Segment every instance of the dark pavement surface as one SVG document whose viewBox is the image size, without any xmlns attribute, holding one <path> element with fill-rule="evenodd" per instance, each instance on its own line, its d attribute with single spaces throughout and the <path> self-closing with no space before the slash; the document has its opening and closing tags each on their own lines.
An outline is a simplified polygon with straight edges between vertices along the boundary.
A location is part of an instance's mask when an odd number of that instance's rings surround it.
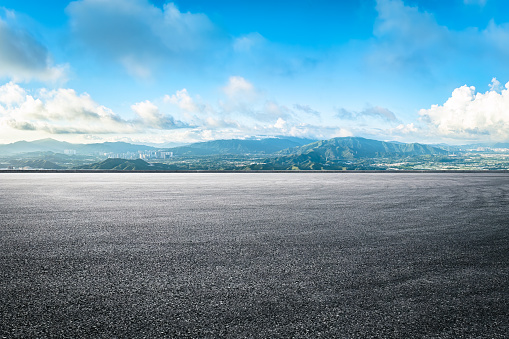
<svg viewBox="0 0 509 339">
<path fill-rule="evenodd" d="M 30 174 L 0 173 L 0 338 L 221 338 L 509 338 L 509 173 L 374 174 L 106 174 Z"/>
</svg>

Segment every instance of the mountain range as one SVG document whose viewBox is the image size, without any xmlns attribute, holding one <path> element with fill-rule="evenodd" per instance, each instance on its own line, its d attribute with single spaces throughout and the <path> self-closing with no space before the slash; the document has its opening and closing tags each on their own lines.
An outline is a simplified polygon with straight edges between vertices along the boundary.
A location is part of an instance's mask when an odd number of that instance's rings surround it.
<svg viewBox="0 0 509 339">
<path fill-rule="evenodd" d="M 387 142 L 368 139 L 357 137 L 347 137 L 343 138 L 335 138 L 327 140 L 317 141 L 303 146 L 286 149 L 276 153 L 273 157 L 265 159 L 261 162 L 249 166 L 250 169 L 257 170 L 288 170 L 292 169 L 311 170 L 318 170 L 327 169 L 331 170 L 346 169 L 358 169 L 358 164 L 352 165 L 353 160 L 358 163 L 368 159 L 395 158 L 401 159 L 402 158 L 426 156 L 439 156 L 449 154 L 446 150 L 437 147 L 415 143 L 408 144 L 397 142 Z M 368 169 L 373 169 L 362 163 L 361 168 Z"/>
<path fill-rule="evenodd" d="M 190 145 L 167 149 L 177 155 L 192 156 L 229 155 L 272 154 L 285 149 L 299 147 L 314 142 L 315 140 L 303 138 L 297 138 L 286 137 L 282 138 L 248 139 L 217 140 L 206 142 L 195 143 Z"/>
<path fill-rule="evenodd" d="M 32 152 L 45 152 L 64 153 L 65 150 L 75 150 L 78 154 L 113 153 L 136 152 L 146 150 L 155 150 L 156 148 L 144 145 L 137 145 L 124 142 L 110 142 L 86 144 L 76 144 L 54 140 L 55 139 L 43 139 L 29 142 L 27 141 L 20 141 L 9 144 L 0 145 L 0 154 L 4 155 L 8 155 Z"/>
<path fill-rule="evenodd" d="M 194 143 L 189 145 L 170 148 L 159 148 L 151 146 L 119 142 L 110 142 L 87 144 L 76 144 L 49 139 L 45 139 L 33 141 L 20 141 L 9 144 L 0 145 L 0 155 L 10 155 L 34 152 L 47 152 L 62 153 L 66 150 L 73 150 L 80 155 L 89 155 L 101 153 L 119 153 L 161 150 L 173 152 L 174 156 L 200 156 L 223 155 L 265 155 L 275 154 L 279 156 L 290 155 L 304 155 L 314 153 L 328 160 L 343 159 L 352 159 L 370 157 L 377 157 L 390 154 L 408 155 L 441 154 L 447 153 L 442 147 L 415 143 L 407 144 L 399 142 L 386 142 L 356 137 L 336 138 L 318 141 L 304 138 L 281 137 L 281 138 L 248 139 L 214 140 L 214 141 Z M 506 144 L 497 144 L 497 147 L 502 147 Z"/>
<path fill-rule="evenodd" d="M 242 155 L 249 154 L 270 154 L 287 148 L 301 146 L 315 141 L 311 139 L 287 137 L 287 138 L 246 139 L 218 140 L 196 143 L 184 146 L 169 148 L 159 148 L 151 146 L 134 144 L 123 142 L 110 142 L 87 144 L 76 144 L 49 139 L 43 139 L 29 142 L 27 141 L 20 141 L 9 144 L 0 145 L 0 155 L 11 155 L 32 152 L 45 152 L 64 153 L 65 150 L 73 150 L 80 155 L 88 155 L 100 153 L 119 153 L 161 150 L 173 152 L 174 155 L 199 156 L 230 154 Z"/>
<path fill-rule="evenodd" d="M 76 167 L 76 169 L 84 169 L 105 170 L 109 170 L 144 171 L 149 170 L 153 171 L 162 170 L 171 170 L 176 168 L 170 165 L 155 163 L 157 164 L 151 164 L 141 159 L 131 160 L 122 159 L 116 158 L 110 158 L 100 162 Z"/>
<path fill-rule="evenodd" d="M 357 137 L 344 137 L 318 141 L 302 138 L 280 137 L 282 138 L 217 140 L 164 149 L 143 145 L 138 145 L 122 142 L 110 142 L 90 144 L 75 144 L 48 139 L 30 142 L 22 141 L 6 145 L 0 145 L 0 154 L 10 159 L 10 166 L 40 168 L 112 169 L 119 170 L 188 170 L 192 169 L 207 170 L 227 169 L 232 170 L 279 170 L 302 169 L 354 169 L 363 168 L 370 169 L 375 159 L 391 159 L 418 159 L 422 157 L 440 157 L 449 160 L 447 156 L 451 150 L 444 145 L 428 145 L 416 143 L 387 142 Z M 105 156 L 100 153 L 113 153 L 113 157 L 122 157 L 128 152 L 133 153 L 160 150 L 174 152 L 172 160 L 163 164 L 146 162 L 137 158 L 138 154 L 130 155 L 132 160 L 115 158 L 101 161 Z M 96 155 L 92 157 L 76 157 L 61 154 L 66 150 L 75 150 L 77 155 Z M 94 160 L 99 162 L 89 163 Z"/>
<path fill-rule="evenodd" d="M 278 153 L 285 155 L 291 154 L 297 156 L 308 155 L 311 157 L 318 157 L 324 160 L 348 160 L 362 158 L 375 158 L 390 155 L 412 156 L 427 155 L 447 154 L 448 152 L 440 148 L 422 144 L 414 143 L 407 144 L 403 143 L 387 142 L 357 137 L 348 137 L 344 138 L 335 138 L 327 140 L 317 141 L 304 146 L 287 149 Z"/>
</svg>

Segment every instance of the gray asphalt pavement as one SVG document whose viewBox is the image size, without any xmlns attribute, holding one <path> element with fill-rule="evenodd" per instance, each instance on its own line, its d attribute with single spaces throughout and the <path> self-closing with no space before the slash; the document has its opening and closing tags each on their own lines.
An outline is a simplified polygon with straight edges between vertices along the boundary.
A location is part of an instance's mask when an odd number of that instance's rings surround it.
<svg viewBox="0 0 509 339">
<path fill-rule="evenodd" d="M 355 173 L 299 174 L 207 174 L 165 174 L 0 173 L 0 338 L 204 338 L 509 338 L 509 173 L 450 173 L 359 174 Z"/>
</svg>

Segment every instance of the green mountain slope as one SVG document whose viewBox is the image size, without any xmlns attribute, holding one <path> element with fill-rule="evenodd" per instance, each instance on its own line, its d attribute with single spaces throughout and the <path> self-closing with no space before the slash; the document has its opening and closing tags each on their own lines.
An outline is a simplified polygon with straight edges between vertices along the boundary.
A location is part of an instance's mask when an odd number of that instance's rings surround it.
<svg viewBox="0 0 509 339">
<path fill-rule="evenodd" d="M 0 145 L 0 154 L 13 154 L 44 151 L 45 152 L 55 152 L 62 153 L 66 149 L 74 148 L 72 143 L 62 142 L 51 139 L 40 139 L 42 140 L 30 141 L 32 142 L 24 141 L 20 141 L 9 144 Z"/>
<path fill-rule="evenodd" d="M 65 167 L 60 166 L 48 160 L 37 159 L 35 160 L 11 160 L 9 164 L 15 167 L 28 167 L 34 169 L 65 169 Z"/>
<path fill-rule="evenodd" d="M 285 154 L 304 155 L 308 154 L 313 157 L 317 156 L 329 160 L 344 160 L 364 158 L 374 158 L 386 156 L 414 156 L 425 155 L 448 154 L 445 150 L 427 145 L 415 143 L 408 144 L 400 143 L 387 142 L 357 137 L 347 137 L 345 138 L 335 138 L 327 140 L 318 141 L 307 145 L 282 151 L 281 154 Z"/>
<path fill-rule="evenodd" d="M 158 149 L 150 146 L 133 144 L 122 142 L 103 142 L 105 143 L 86 144 L 82 144 L 76 145 L 74 149 L 78 152 L 82 154 L 92 154 L 97 152 L 104 153 L 114 153 L 135 152 L 149 150 L 156 150 Z"/>
<path fill-rule="evenodd" d="M 385 158 L 399 158 L 441 155 L 445 155 L 449 152 L 439 148 L 421 144 L 414 143 L 410 144 L 386 142 L 362 138 L 350 137 L 345 138 L 336 138 L 314 142 L 310 144 L 281 151 L 277 157 L 273 158 L 269 158 L 260 163 L 249 166 L 245 169 L 260 170 L 270 169 L 281 170 L 301 169 L 306 170 L 317 170 L 326 169 L 330 170 L 353 169 L 361 168 L 364 169 L 379 169 L 379 167 L 370 167 L 365 160 Z"/>
<path fill-rule="evenodd" d="M 134 152 L 148 150 L 157 150 L 153 147 L 144 145 L 138 145 L 122 142 L 109 142 L 89 144 L 74 144 L 66 142 L 63 142 L 52 139 L 43 139 L 29 142 L 25 141 L 20 141 L 9 144 L 0 145 L 0 154 L 8 155 L 32 152 L 48 152 L 63 153 L 64 150 L 71 149 L 76 150 L 78 154 L 92 154 L 100 152 L 105 153 L 114 152 L 112 153 Z"/>
<path fill-rule="evenodd" d="M 267 139 L 253 140 L 243 140 L 239 139 L 223 140 L 217 140 L 206 142 L 196 143 L 189 145 L 168 149 L 176 155 L 195 156 L 220 155 L 224 155 L 226 154 L 233 155 L 262 154 L 270 154 L 275 153 L 284 149 L 301 146 L 313 141 L 312 139 L 290 138 L 265 138 Z"/>
<path fill-rule="evenodd" d="M 76 169 L 82 169 L 105 170 L 123 170 L 127 171 L 134 170 L 149 170 L 153 171 L 160 170 L 170 170 L 174 169 L 171 165 L 159 164 L 157 163 L 151 164 L 141 159 L 131 160 L 122 159 L 118 158 L 110 158 L 100 162 L 76 167 Z"/>
</svg>

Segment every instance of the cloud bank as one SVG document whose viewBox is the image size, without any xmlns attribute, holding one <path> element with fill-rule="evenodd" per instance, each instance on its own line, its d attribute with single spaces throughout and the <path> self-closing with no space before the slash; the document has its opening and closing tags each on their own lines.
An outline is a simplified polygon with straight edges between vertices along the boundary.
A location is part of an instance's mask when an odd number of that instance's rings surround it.
<svg viewBox="0 0 509 339">
<path fill-rule="evenodd" d="M 108 108 L 97 103 L 86 93 L 78 94 L 72 89 L 38 90 L 35 95 L 31 94 L 25 89 L 14 83 L 10 82 L 0 87 L 0 124 L 18 130 L 41 131 L 52 134 L 103 134 L 136 133 L 152 129 L 159 130 L 168 130 L 188 126 L 181 122 L 176 122 L 171 116 L 162 114 L 156 106 L 148 101 L 142 102 L 132 105 L 132 109 L 137 117 L 132 120 L 125 120 Z"/>
<path fill-rule="evenodd" d="M 444 137 L 462 139 L 468 139 L 482 141 L 505 141 L 509 140 L 509 82 L 506 84 L 504 89 L 500 90 L 499 82 L 494 78 L 489 91 L 482 93 L 476 92 L 475 87 L 465 85 L 455 89 L 452 93 L 451 97 L 442 105 L 434 105 L 427 109 L 421 109 L 419 112 L 421 119 L 429 124 L 432 129 L 432 132 Z"/>
</svg>

